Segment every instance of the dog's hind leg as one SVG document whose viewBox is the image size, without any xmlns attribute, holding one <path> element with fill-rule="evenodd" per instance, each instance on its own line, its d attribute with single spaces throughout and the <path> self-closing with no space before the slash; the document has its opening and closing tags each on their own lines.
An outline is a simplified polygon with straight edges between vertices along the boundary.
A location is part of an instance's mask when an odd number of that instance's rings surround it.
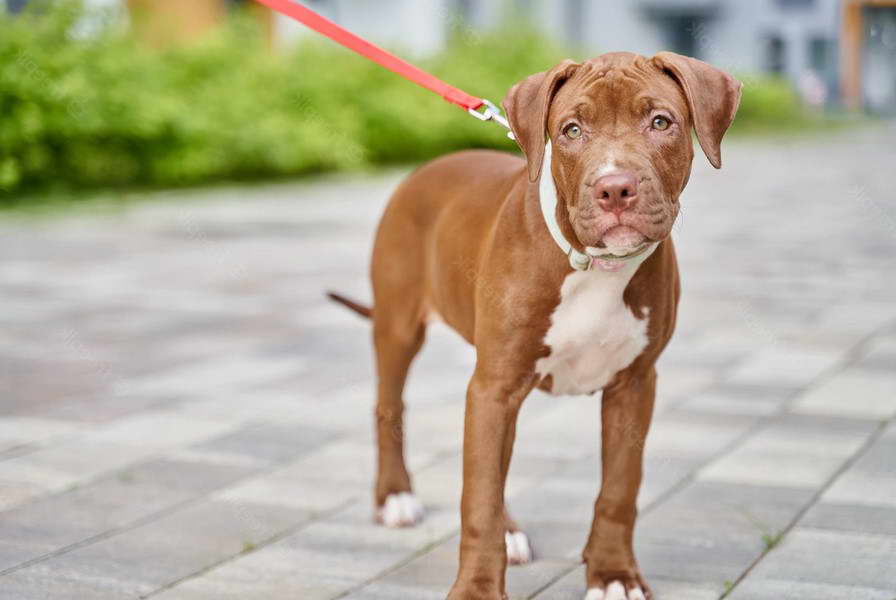
<svg viewBox="0 0 896 600">
<path fill-rule="evenodd" d="M 377 444 L 377 472 L 375 488 L 375 508 L 377 521 L 388 527 L 405 527 L 414 525 L 423 518 L 423 507 L 412 493 L 411 480 L 406 467 L 404 455 L 404 408 L 403 393 L 409 367 L 420 349 L 425 338 L 423 245 L 420 234 L 402 211 L 396 209 L 394 200 L 383 219 L 374 249 L 371 273 L 374 297 L 373 317 L 373 337 L 378 381 L 375 413 Z"/>
<path fill-rule="evenodd" d="M 384 319 L 375 319 L 374 334 L 378 376 L 377 401 L 375 410 L 378 460 L 375 496 L 377 521 L 388 527 L 403 527 L 415 525 L 423 516 L 423 507 L 412 493 L 411 483 L 404 459 L 404 412 L 403 391 L 408 368 L 423 343 L 425 328 L 422 322 L 413 325 L 406 324 L 402 327 L 391 321 L 383 323 Z"/>
</svg>

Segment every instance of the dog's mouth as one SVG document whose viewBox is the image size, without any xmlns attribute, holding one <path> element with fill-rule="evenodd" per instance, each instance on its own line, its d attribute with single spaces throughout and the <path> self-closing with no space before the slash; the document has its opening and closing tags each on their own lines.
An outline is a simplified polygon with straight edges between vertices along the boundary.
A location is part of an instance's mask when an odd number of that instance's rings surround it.
<svg viewBox="0 0 896 600">
<path fill-rule="evenodd" d="M 601 243 L 603 247 L 588 246 L 585 251 L 589 256 L 603 261 L 618 262 L 623 262 L 639 256 L 648 250 L 651 244 L 649 239 L 642 233 L 631 227 L 623 225 L 619 225 L 610 229 L 602 236 Z"/>
<path fill-rule="evenodd" d="M 589 247 L 586 248 L 586 253 L 593 258 L 613 262 L 624 262 L 641 255 L 649 249 L 651 244 L 648 242 L 644 242 L 636 248 L 632 250 L 623 252 L 617 249 L 612 250 Z"/>
</svg>

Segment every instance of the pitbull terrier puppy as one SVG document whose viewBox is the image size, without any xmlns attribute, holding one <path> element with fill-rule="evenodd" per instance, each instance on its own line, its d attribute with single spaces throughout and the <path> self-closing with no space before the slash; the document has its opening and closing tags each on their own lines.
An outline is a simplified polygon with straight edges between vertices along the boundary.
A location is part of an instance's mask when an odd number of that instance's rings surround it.
<svg viewBox="0 0 896 600">
<path fill-rule="evenodd" d="M 378 470 L 374 497 L 377 520 L 387 527 L 414 526 L 423 516 L 423 507 L 414 495 L 404 458 L 402 394 L 408 368 L 423 343 L 427 322 L 437 316 L 477 348 L 476 367 L 467 389 L 463 452 L 460 567 L 448 600 L 501 600 L 505 595 L 505 566 L 533 560 L 529 540 L 505 511 L 504 490 L 521 403 L 535 386 L 551 394 L 602 394 L 602 486 L 583 553 L 586 568 L 587 600 L 641 600 L 652 596 L 635 559 L 633 540 L 644 445 L 652 415 L 657 377 L 654 365 L 673 333 L 680 288 L 675 252 L 670 235 L 693 161 L 692 128 L 711 165 L 721 167 L 720 144 L 735 115 L 742 86 L 729 75 L 699 60 L 665 52 L 649 58 L 629 53 L 611 53 L 580 63 L 565 61 L 551 70 L 530 76 L 512 88 L 503 102 L 514 134 L 526 158 L 479 149 L 448 155 L 419 168 L 398 188 L 385 211 L 376 238 L 371 267 L 374 306 L 371 310 L 334 295 L 335 299 L 372 319 L 378 381 L 377 398 Z"/>
</svg>

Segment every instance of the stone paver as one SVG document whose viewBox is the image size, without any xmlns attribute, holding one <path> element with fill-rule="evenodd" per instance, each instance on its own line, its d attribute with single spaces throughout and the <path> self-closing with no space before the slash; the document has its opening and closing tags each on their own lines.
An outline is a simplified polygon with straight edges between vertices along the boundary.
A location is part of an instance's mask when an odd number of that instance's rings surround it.
<svg viewBox="0 0 896 600">
<path fill-rule="evenodd" d="M 428 518 L 414 530 L 388 531 L 372 524 L 370 503 L 373 472 L 372 375 L 369 325 L 323 298 L 328 288 L 369 299 L 366 269 L 372 234 L 383 204 L 404 172 L 332 178 L 307 183 L 166 193 L 103 215 L 78 210 L 46 220 L 0 217 L 0 598 L 14 600 L 152 599 L 167 600 L 378 600 L 443 598 L 457 567 L 463 394 L 476 354 L 442 325 L 433 326 L 407 387 L 408 461 Z M 726 169 L 716 173 L 698 156 L 675 235 L 684 281 L 678 333 L 661 361 L 657 412 L 648 444 L 636 543 L 642 568 L 661 600 L 896 599 L 896 327 L 896 214 L 890 168 L 896 161 L 893 124 L 810 139 L 736 140 L 726 145 Z M 598 398 L 552 398 L 536 392 L 523 409 L 507 493 L 510 509 L 531 535 L 539 560 L 508 572 L 510 598 L 582 599 L 584 575 L 579 562 L 600 481 Z"/>
</svg>

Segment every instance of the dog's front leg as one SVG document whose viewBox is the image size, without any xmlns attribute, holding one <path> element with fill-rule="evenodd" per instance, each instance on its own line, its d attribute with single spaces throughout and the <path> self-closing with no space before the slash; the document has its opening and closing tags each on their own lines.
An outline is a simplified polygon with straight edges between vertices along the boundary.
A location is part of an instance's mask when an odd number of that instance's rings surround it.
<svg viewBox="0 0 896 600">
<path fill-rule="evenodd" d="M 640 600 L 651 598 L 651 593 L 639 570 L 633 548 L 633 537 L 637 508 L 636 503 L 642 477 L 642 464 L 644 447 L 654 405 L 656 381 L 656 371 L 651 367 L 642 373 L 623 373 L 612 386 L 604 390 L 602 408 L 602 487 L 596 503 L 592 528 L 583 556 L 587 566 L 586 578 L 589 592 L 585 599 Z"/>
<path fill-rule="evenodd" d="M 449 600 L 501 600 L 505 598 L 504 584 L 507 559 L 505 543 L 504 490 L 513 442 L 516 422 L 521 404 L 534 384 L 533 377 L 509 378 L 504 374 L 484 368 L 479 365 L 468 387 L 465 417 L 463 459 L 463 489 L 461 507 L 460 565 L 457 579 L 449 595 Z"/>
</svg>

